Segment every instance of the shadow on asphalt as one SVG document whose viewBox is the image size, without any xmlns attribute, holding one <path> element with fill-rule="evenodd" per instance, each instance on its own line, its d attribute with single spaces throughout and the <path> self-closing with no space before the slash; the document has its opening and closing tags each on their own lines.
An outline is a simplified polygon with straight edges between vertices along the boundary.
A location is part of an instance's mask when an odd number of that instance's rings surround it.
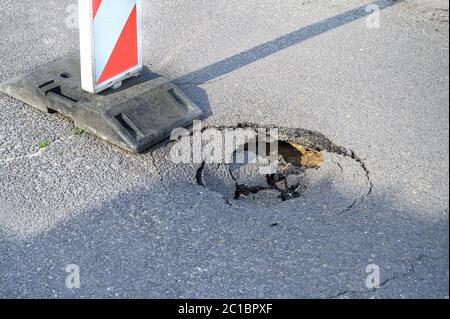
<svg viewBox="0 0 450 319">
<path fill-rule="evenodd" d="M 317 36 L 370 15 L 374 12 L 368 9 L 370 5 L 364 5 L 304 27 L 283 36 L 240 53 L 175 79 L 173 82 L 181 88 L 187 96 L 197 104 L 201 108 L 204 113 L 204 117 L 207 118 L 212 115 L 212 112 L 206 92 L 198 86 L 256 62 L 278 52 L 301 43 Z M 382 10 L 392 6 L 400 2 L 395 0 L 381 0 L 372 3 L 372 5 L 377 5 Z"/>
<path fill-rule="evenodd" d="M 140 188 L 102 203 L 73 219 L 60 224 L 51 230 L 24 241 L 17 241 L 0 231 L 1 258 L 0 263 L 0 297 L 80 297 L 203 298 L 326 298 L 347 290 L 347 296 L 364 298 L 373 296 L 399 297 L 400 293 L 407 297 L 432 297 L 448 295 L 448 239 L 448 221 L 419 217 L 422 213 L 409 208 L 390 195 L 382 196 L 374 195 L 352 210 L 340 215 L 332 207 L 338 203 L 342 206 L 354 200 L 331 186 L 321 202 L 308 201 L 307 207 L 301 204 L 307 199 L 299 199 L 281 204 L 277 209 L 258 207 L 243 202 L 230 208 L 219 195 L 187 182 L 180 181 L 164 187 L 171 192 L 162 198 L 154 196 L 163 189 L 151 190 Z M 368 291 L 364 285 L 366 275 L 365 270 L 368 264 L 377 264 L 381 267 L 383 287 L 376 292 Z M 65 289 L 66 266 L 74 263 L 81 267 L 82 290 Z M 330 185 L 329 181 L 323 180 L 318 184 Z M 396 194 L 393 190 L 384 194 Z"/>
</svg>

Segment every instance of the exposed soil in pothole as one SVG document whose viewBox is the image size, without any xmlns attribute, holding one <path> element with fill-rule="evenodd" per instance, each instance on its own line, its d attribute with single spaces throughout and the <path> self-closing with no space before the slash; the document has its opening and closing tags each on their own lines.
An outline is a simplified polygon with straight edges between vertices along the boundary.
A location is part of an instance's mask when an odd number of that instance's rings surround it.
<svg viewBox="0 0 450 319">
<path fill-rule="evenodd" d="M 278 140 L 273 142 L 278 144 L 278 166 L 275 173 L 261 174 L 261 165 L 252 161 L 257 155 L 268 156 L 270 145 L 266 144 L 267 154 L 252 153 L 248 148 L 247 144 L 237 146 L 235 152 L 245 156 L 246 162 L 239 164 L 234 163 L 228 164 L 212 164 L 202 163 L 197 172 L 197 178 L 198 184 L 211 190 L 222 194 L 227 202 L 231 200 L 250 200 L 282 202 L 302 197 L 310 185 L 311 181 L 320 178 L 322 168 L 324 175 L 332 172 L 337 175 L 343 173 L 344 166 L 353 165 L 353 169 L 360 171 L 351 176 L 360 175 L 359 180 L 351 181 L 365 186 L 357 186 L 360 188 L 365 187 L 356 200 L 351 202 L 351 207 L 371 193 L 373 187 L 368 170 L 363 160 L 358 157 L 353 151 L 337 145 L 320 133 L 301 129 L 279 128 Z M 235 127 L 222 128 L 218 126 L 217 130 L 261 128 L 261 125 L 241 124 Z M 355 164 L 345 164 L 346 161 Z M 267 129 L 272 128 L 266 125 Z"/>
<path fill-rule="evenodd" d="M 248 168 L 253 165 L 250 163 L 229 166 L 230 173 L 235 183 L 235 192 L 234 199 L 239 199 L 247 197 L 252 194 L 257 194 L 262 191 L 272 190 L 279 193 L 279 197 L 284 201 L 301 196 L 306 186 L 305 178 L 305 172 L 309 169 L 315 169 L 320 167 L 324 163 L 323 150 L 308 148 L 294 142 L 278 141 L 279 163 L 277 172 L 272 174 L 261 175 L 257 165 L 253 164 L 254 170 Z M 261 182 L 255 185 L 251 183 L 251 179 L 260 179 L 265 178 L 265 182 Z M 242 175 L 240 179 L 236 178 L 236 170 Z"/>
</svg>

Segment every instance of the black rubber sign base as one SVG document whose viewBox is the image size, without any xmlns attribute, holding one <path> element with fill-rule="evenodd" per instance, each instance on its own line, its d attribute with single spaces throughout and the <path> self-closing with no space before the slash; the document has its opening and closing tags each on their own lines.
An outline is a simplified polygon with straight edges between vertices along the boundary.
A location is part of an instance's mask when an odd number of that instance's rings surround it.
<svg viewBox="0 0 450 319">
<path fill-rule="evenodd" d="M 35 71 L 0 84 L 0 90 L 11 96 L 24 102 L 44 112 L 58 112 L 74 120 L 74 125 L 131 152 L 141 152 L 169 137 L 173 129 L 191 126 L 194 120 L 201 118 L 201 111 L 173 84 L 159 75 L 153 73 L 146 69 L 137 77 L 126 80 L 120 88 L 115 90 L 110 89 L 98 94 L 87 93 L 81 89 L 79 57 L 70 57 L 47 65 Z"/>
</svg>

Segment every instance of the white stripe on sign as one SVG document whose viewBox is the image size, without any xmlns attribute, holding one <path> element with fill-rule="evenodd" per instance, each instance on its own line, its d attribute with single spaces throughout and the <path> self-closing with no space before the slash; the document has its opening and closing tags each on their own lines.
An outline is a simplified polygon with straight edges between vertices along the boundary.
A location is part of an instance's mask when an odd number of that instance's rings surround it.
<svg viewBox="0 0 450 319">
<path fill-rule="evenodd" d="M 136 0 L 103 0 L 94 19 L 95 66 L 96 74 L 95 74 L 97 82 L 99 80 L 108 62 L 125 25 L 127 22 L 133 9 L 136 4 Z"/>
</svg>

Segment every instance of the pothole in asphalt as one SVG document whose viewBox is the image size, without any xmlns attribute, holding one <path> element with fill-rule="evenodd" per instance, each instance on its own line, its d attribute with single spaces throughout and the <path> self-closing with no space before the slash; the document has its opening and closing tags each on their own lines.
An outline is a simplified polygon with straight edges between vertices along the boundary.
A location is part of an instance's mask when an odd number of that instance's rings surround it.
<svg viewBox="0 0 450 319">
<path fill-rule="evenodd" d="M 326 192 L 341 191 L 349 193 L 339 196 L 348 198 L 349 203 L 341 211 L 349 210 L 360 200 L 371 193 L 373 187 L 368 170 L 364 161 L 351 150 L 337 145 L 320 133 L 302 129 L 278 128 L 278 139 L 267 144 L 257 151 L 249 149 L 248 144 L 236 145 L 234 155 L 234 159 L 238 157 L 246 159 L 238 163 L 233 160 L 230 164 L 211 163 L 204 162 L 197 171 L 197 178 L 198 184 L 212 191 L 222 194 L 227 201 L 234 200 L 256 201 L 270 203 L 278 203 L 296 199 L 307 196 L 316 197 L 327 197 Z M 270 148 L 273 143 L 277 143 L 277 165 L 271 173 L 263 174 L 261 169 L 263 166 L 256 160 L 258 156 L 271 157 Z M 248 124 L 241 124 L 231 129 L 254 128 L 261 126 Z M 226 128 L 215 128 L 223 131 Z"/>
</svg>

